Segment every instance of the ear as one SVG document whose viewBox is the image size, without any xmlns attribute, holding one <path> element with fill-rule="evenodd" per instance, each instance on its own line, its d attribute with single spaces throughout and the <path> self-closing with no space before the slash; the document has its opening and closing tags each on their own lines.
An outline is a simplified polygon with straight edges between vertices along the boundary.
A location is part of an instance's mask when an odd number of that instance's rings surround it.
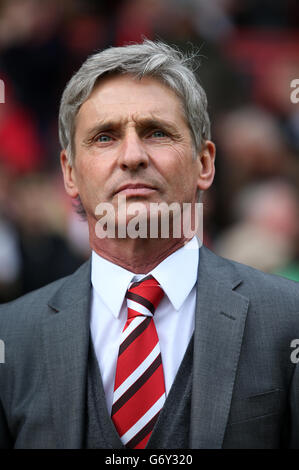
<svg viewBox="0 0 299 470">
<path fill-rule="evenodd" d="M 64 181 L 64 185 L 67 193 L 70 197 L 75 198 L 79 195 L 78 188 L 77 189 L 75 170 L 74 166 L 70 164 L 70 163 L 67 156 L 66 150 L 62 150 L 60 156 L 61 167 L 62 169 Z"/>
<path fill-rule="evenodd" d="M 211 186 L 214 179 L 215 171 L 215 161 L 216 149 L 215 145 L 212 141 L 208 140 L 204 142 L 203 146 L 199 152 L 197 157 L 198 165 L 198 189 L 203 190 L 207 190 Z"/>
</svg>

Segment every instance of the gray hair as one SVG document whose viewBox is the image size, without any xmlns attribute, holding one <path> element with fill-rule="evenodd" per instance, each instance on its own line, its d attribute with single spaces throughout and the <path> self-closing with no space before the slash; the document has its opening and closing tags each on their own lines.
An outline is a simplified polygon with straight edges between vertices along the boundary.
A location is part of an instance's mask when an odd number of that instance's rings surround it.
<svg viewBox="0 0 299 470">
<path fill-rule="evenodd" d="M 76 117 L 80 107 L 88 98 L 100 79 L 108 74 L 130 74 L 140 79 L 144 76 L 150 76 L 159 80 L 175 92 L 181 100 L 196 152 L 200 149 L 205 140 L 210 139 L 210 122 L 207 110 L 207 98 L 205 92 L 197 80 L 193 68 L 193 59 L 198 56 L 196 53 L 188 56 L 174 48 L 159 41 L 155 42 L 146 39 L 142 44 L 136 44 L 120 47 L 111 47 L 89 57 L 68 83 L 63 93 L 60 105 L 59 116 L 59 137 L 62 148 L 66 150 L 70 165 L 74 162 L 75 151 L 74 146 L 75 124 Z"/>
</svg>

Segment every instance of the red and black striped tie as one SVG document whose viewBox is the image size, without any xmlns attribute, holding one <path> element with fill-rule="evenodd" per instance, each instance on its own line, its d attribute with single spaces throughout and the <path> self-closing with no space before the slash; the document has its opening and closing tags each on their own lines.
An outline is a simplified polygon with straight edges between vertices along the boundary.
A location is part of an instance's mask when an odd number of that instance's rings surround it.
<svg viewBox="0 0 299 470">
<path fill-rule="evenodd" d="M 165 388 L 162 361 L 158 337 L 153 318 L 154 313 L 164 294 L 159 284 L 151 274 L 139 282 L 133 283 L 127 291 L 126 295 L 128 310 L 128 318 L 122 333 L 116 372 L 112 411 L 112 419 L 123 443 L 128 448 L 141 449 L 145 448 L 165 400 Z"/>
</svg>

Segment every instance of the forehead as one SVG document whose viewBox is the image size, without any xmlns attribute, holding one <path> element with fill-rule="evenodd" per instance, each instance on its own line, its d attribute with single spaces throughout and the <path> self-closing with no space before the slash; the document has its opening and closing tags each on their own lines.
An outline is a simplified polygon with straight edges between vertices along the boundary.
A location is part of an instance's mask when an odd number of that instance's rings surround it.
<svg viewBox="0 0 299 470">
<path fill-rule="evenodd" d="M 102 79 L 95 87 L 89 97 L 82 105 L 77 115 L 77 124 L 84 127 L 98 120 L 120 120 L 124 121 L 129 120 L 134 116 L 134 118 L 159 117 L 166 119 L 177 125 L 186 124 L 185 116 L 182 103 L 180 99 L 174 91 L 157 79 L 152 77 L 145 77 L 138 79 L 130 75 L 118 75 Z"/>
</svg>

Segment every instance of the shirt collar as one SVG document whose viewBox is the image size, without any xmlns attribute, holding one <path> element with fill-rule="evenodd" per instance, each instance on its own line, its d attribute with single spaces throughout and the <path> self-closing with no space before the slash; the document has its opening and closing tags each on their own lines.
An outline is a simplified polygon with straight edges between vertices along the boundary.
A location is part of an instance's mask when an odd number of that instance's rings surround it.
<svg viewBox="0 0 299 470">
<path fill-rule="evenodd" d="M 179 310 L 191 291 L 195 284 L 197 279 L 197 275 L 199 258 L 199 244 L 197 238 L 193 236 L 193 239 L 185 245 L 170 255 L 151 271 L 151 273 L 157 280 L 172 304 L 175 310 Z"/>
<path fill-rule="evenodd" d="M 93 251 L 92 253 L 91 280 L 93 287 L 102 300 L 110 310 L 116 319 L 118 317 L 123 303 L 125 294 L 128 287 L 132 280 L 138 280 L 146 275 L 151 274 L 156 278 L 166 294 L 175 310 L 179 310 L 189 294 L 196 282 L 199 258 L 199 244 L 197 238 L 193 237 L 188 243 L 170 255 L 150 272 L 143 275 L 137 275 L 101 257 Z"/>
</svg>

